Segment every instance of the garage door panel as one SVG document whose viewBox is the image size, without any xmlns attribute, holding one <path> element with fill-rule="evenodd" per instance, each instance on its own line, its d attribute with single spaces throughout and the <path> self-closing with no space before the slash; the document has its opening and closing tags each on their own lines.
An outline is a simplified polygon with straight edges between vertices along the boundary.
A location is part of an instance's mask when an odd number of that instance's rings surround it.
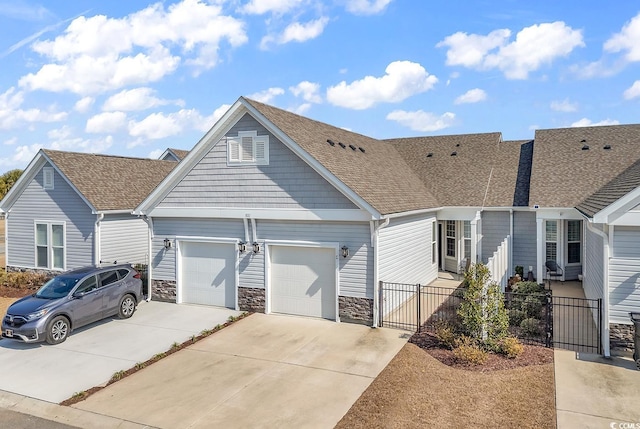
<svg viewBox="0 0 640 429">
<path fill-rule="evenodd" d="M 184 242 L 181 246 L 182 253 L 181 276 L 181 302 L 188 303 L 221 306 L 235 309 L 235 246 L 227 244 L 192 242 Z"/>
<path fill-rule="evenodd" d="M 312 248 L 289 246 L 273 246 L 270 253 L 271 259 L 271 296 L 272 300 L 271 307 L 272 312 L 336 319 L 335 250 L 331 248 Z"/>
</svg>

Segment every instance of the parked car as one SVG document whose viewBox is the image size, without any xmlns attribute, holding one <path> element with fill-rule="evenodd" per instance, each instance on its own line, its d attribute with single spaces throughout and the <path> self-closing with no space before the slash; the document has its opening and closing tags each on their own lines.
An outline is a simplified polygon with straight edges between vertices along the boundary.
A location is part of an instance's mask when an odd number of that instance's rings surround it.
<svg viewBox="0 0 640 429">
<path fill-rule="evenodd" d="M 18 300 L 9 307 L 2 323 L 2 337 L 31 343 L 45 341 L 50 344 L 62 343 L 73 330 L 104 318 L 117 315 L 121 318 L 128 318 L 132 316 L 138 303 L 142 298 L 142 283 L 139 273 L 129 265 L 112 265 L 110 266 L 90 266 L 70 271 L 55 277 L 44 284 L 36 293 Z"/>
</svg>

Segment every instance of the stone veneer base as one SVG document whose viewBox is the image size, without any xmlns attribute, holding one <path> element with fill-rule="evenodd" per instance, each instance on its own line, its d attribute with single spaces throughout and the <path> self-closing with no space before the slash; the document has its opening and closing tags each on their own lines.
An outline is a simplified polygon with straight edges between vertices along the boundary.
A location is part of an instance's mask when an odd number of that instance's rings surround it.
<svg viewBox="0 0 640 429">
<path fill-rule="evenodd" d="M 259 288 L 238 287 L 238 306 L 241 311 L 250 311 L 264 313 L 265 311 L 265 289 Z"/>
<path fill-rule="evenodd" d="M 610 334 L 610 346 L 612 350 L 633 351 L 634 349 L 634 325 L 630 324 L 609 324 Z"/>
<path fill-rule="evenodd" d="M 372 325 L 373 321 L 373 299 L 342 296 L 339 296 L 339 317 L 342 322 L 357 323 L 361 324 Z"/>
<path fill-rule="evenodd" d="M 176 282 L 167 280 L 152 280 L 152 300 L 164 302 L 176 303 Z"/>
</svg>

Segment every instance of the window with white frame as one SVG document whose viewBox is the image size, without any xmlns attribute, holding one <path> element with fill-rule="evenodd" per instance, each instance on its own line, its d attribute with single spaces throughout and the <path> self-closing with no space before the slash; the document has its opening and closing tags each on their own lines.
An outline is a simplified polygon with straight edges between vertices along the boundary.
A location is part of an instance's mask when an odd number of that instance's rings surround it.
<svg viewBox="0 0 640 429">
<path fill-rule="evenodd" d="M 54 189 L 54 169 L 51 167 L 44 167 L 43 170 L 43 188 L 46 189 Z"/>
<path fill-rule="evenodd" d="M 455 221 L 447 220 L 446 223 L 446 256 L 451 257 L 456 257 L 456 232 Z"/>
<path fill-rule="evenodd" d="M 471 225 L 470 221 L 464 221 L 463 223 L 463 227 L 464 249 L 464 257 L 466 258 L 470 258 L 471 256 Z"/>
<path fill-rule="evenodd" d="M 65 227 L 64 223 L 46 222 L 36 222 L 35 227 L 35 256 L 37 268 L 58 269 L 64 269 L 65 253 Z"/>
<path fill-rule="evenodd" d="M 567 264 L 580 263 L 581 261 L 581 239 L 582 221 L 578 220 L 568 220 L 567 223 Z"/>
<path fill-rule="evenodd" d="M 435 221 L 431 223 L 432 241 L 432 262 L 434 265 L 437 261 L 437 226 Z"/>
<path fill-rule="evenodd" d="M 557 261 L 557 221 L 553 220 L 547 220 L 545 223 L 545 252 L 546 260 L 550 260 Z"/>
<path fill-rule="evenodd" d="M 227 139 L 227 161 L 228 165 L 267 165 L 269 162 L 269 135 L 264 135 L 258 136 L 256 131 L 240 131 L 237 137 L 231 137 Z"/>
</svg>

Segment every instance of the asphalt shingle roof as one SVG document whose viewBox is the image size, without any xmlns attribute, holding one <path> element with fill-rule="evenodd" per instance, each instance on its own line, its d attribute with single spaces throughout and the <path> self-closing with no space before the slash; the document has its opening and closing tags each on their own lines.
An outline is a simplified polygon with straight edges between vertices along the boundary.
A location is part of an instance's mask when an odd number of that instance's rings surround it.
<svg viewBox="0 0 640 429">
<path fill-rule="evenodd" d="M 168 150 L 170 151 L 181 160 L 185 158 L 189 153 L 191 151 L 179 149 L 169 148 Z"/>
<path fill-rule="evenodd" d="M 339 128 L 255 101 L 244 99 L 275 126 L 288 136 L 305 151 L 324 166 L 336 177 L 382 214 L 386 214 L 438 207 L 439 203 L 392 144 Z M 332 147 L 326 140 L 331 140 L 336 144 Z M 341 147 L 338 143 L 343 143 L 345 147 Z"/>
<path fill-rule="evenodd" d="M 541 207 L 575 207 L 593 195 L 637 161 L 640 157 L 640 125 L 625 125 L 537 130 L 535 134 L 530 191 L 530 205 L 537 204 Z M 591 212 L 587 205 L 596 203 L 600 206 L 611 199 L 600 192 L 589 201 L 583 208 Z M 586 144 L 589 150 L 581 150 Z M 611 149 L 603 149 L 608 145 Z M 613 185 L 608 189 L 613 190 Z"/>
<path fill-rule="evenodd" d="M 77 189 L 96 209 L 101 211 L 114 210 L 133 210 L 169 173 L 178 163 L 170 161 L 166 161 L 105 155 L 58 151 L 43 149 L 43 153 L 49 158 Z"/>
</svg>

